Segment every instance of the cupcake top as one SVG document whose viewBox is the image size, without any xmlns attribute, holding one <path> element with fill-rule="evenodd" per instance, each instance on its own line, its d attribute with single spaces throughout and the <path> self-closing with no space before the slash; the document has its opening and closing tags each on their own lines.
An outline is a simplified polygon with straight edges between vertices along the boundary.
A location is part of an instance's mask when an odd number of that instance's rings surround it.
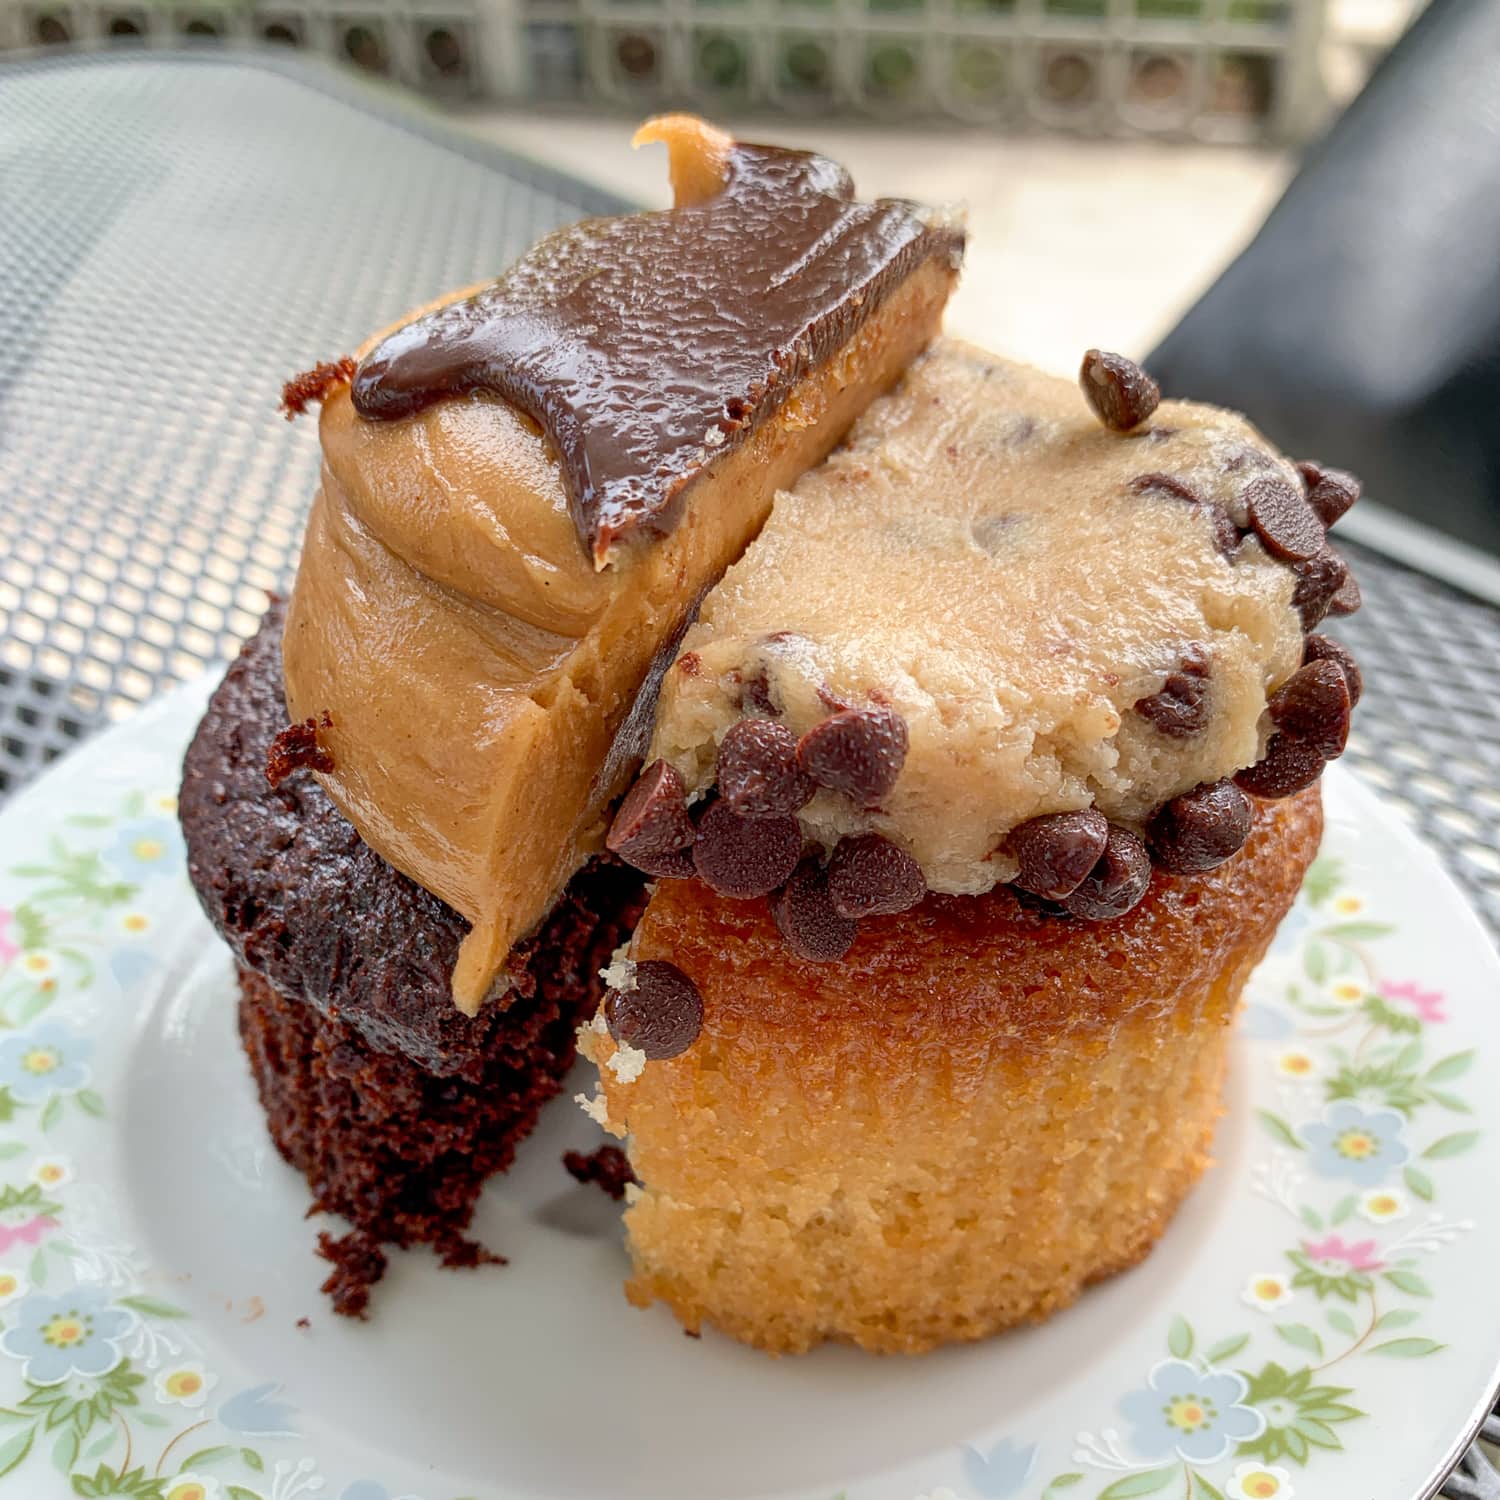
<svg viewBox="0 0 1500 1500">
<path fill-rule="evenodd" d="M 323 467 L 286 621 L 283 655 L 288 710 L 320 758 L 311 767 L 341 812 L 379 855 L 455 909 L 470 925 L 454 969 L 454 998 L 471 1013 L 496 990 L 508 952 L 538 925 L 603 838 L 610 812 L 645 750 L 658 679 L 697 600 L 740 555 L 763 523 L 775 492 L 822 459 L 862 409 L 931 341 L 956 276 L 964 236 L 946 217 L 894 201 L 860 203 L 843 168 L 812 154 L 744 144 L 687 117 L 666 117 L 637 137 L 668 143 L 677 202 L 672 209 L 585 222 L 550 234 L 490 286 L 457 294 L 375 339 L 353 360 L 324 365 L 286 390 L 288 412 L 319 401 Z"/>
<path fill-rule="evenodd" d="M 1092 918 L 1119 915 L 1144 894 L 1152 860 L 1179 874 L 1208 869 L 1236 850 L 1249 832 L 1253 795 L 1285 795 L 1309 784 L 1344 744 L 1356 669 L 1333 643 L 1306 634 L 1330 607 L 1349 609 L 1358 599 L 1324 532 L 1358 492 L 1347 476 L 1285 461 L 1239 415 L 1191 403 L 1158 403 L 1154 385 L 1129 361 L 1091 351 L 1079 387 L 948 340 L 916 364 L 898 389 L 870 409 L 841 450 L 778 499 L 762 534 L 706 600 L 664 679 L 648 764 L 611 830 L 610 846 L 655 875 L 699 878 L 729 896 L 770 895 L 812 958 L 812 912 L 841 923 L 915 904 L 928 891 L 977 894 L 1003 882 Z"/>
</svg>

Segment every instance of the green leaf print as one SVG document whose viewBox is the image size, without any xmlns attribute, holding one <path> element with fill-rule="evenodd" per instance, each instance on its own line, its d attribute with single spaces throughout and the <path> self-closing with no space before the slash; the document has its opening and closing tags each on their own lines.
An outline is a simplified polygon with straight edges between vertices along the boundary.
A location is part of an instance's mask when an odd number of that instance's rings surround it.
<svg viewBox="0 0 1500 1500">
<path fill-rule="evenodd" d="M 157 1298 L 145 1295 L 132 1295 L 118 1298 L 118 1304 L 150 1317 L 175 1319 L 189 1317 L 188 1313 L 174 1305 Z"/>
<path fill-rule="evenodd" d="M 1395 1268 L 1383 1273 L 1386 1280 L 1408 1295 L 1427 1297 L 1432 1295 L 1431 1287 L 1421 1276 L 1407 1269 Z"/>
<path fill-rule="evenodd" d="M 262 1500 L 261 1496 L 256 1492 L 244 1487 L 236 1485 L 229 1485 L 226 1492 L 230 1500 Z M 834 1500 L 841 1500 L 841 1497 L 834 1497 Z"/>
<path fill-rule="evenodd" d="M 1426 1357 L 1436 1353 L 1447 1347 L 1446 1345 L 1426 1338 L 1417 1338 L 1413 1337 L 1388 1341 L 1372 1347 L 1369 1352 L 1396 1358 L 1417 1358 Z"/>
<path fill-rule="evenodd" d="M 1343 1308 L 1333 1307 L 1326 1312 L 1326 1320 L 1330 1326 L 1340 1333 L 1350 1338 L 1357 1337 L 1357 1330 L 1353 1318 Z"/>
<path fill-rule="evenodd" d="M 1306 1149 L 1283 1118 L 1264 1108 L 1257 1110 L 1257 1114 L 1272 1136 L 1282 1144 L 1297 1150 Z"/>
<path fill-rule="evenodd" d="M 1358 942 L 1386 937 L 1396 929 L 1390 924 L 1366 921 L 1351 921 L 1335 924 L 1321 929 L 1322 935 L 1328 938 L 1343 942 Z"/>
<path fill-rule="evenodd" d="M 1082 1481 L 1084 1475 L 1080 1472 L 1067 1472 L 1054 1477 L 1046 1487 L 1049 1492 L 1070 1487 Z"/>
<path fill-rule="evenodd" d="M 31 1450 L 37 1428 L 33 1425 L 15 1434 L 0 1446 L 0 1477 L 11 1473 L 24 1461 Z"/>
<path fill-rule="evenodd" d="M 1431 1202 L 1435 1194 L 1434 1186 L 1429 1176 L 1414 1166 L 1407 1166 L 1403 1175 L 1406 1185 L 1413 1194 L 1424 1201 Z"/>
<path fill-rule="evenodd" d="M 1304 948 L 1303 959 L 1304 969 L 1309 979 L 1320 986 L 1328 980 L 1330 973 L 1330 966 L 1327 949 L 1321 942 L 1309 941 Z"/>
<path fill-rule="evenodd" d="M 1290 1344 L 1308 1351 L 1319 1357 L 1323 1355 L 1323 1344 L 1319 1335 L 1307 1325 L 1302 1323 L 1275 1324 L 1277 1334 Z"/>
<path fill-rule="evenodd" d="M 61 1434 L 54 1445 L 52 1452 L 52 1462 L 59 1471 L 66 1475 L 70 1472 L 79 1455 L 80 1439 L 78 1432 L 71 1428 Z"/>
<path fill-rule="evenodd" d="M 61 1118 L 63 1109 L 63 1100 L 61 1095 L 53 1094 L 49 1099 L 41 1114 L 40 1121 L 40 1128 L 44 1131 L 50 1131 Z"/>
<path fill-rule="evenodd" d="M 1374 1330 L 1387 1329 L 1392 1329 L 1408 1326 L 1420 1320 L 1421 1314 L 1417 1311 L 1410 1309 L 1393 1309 L 1381 1315 L 1374 1324 Z"/>
<path fill-rule="evenodd" d="M 255 1450 L 248 1447 L 241 1447 L 240 1452 L 241 1460 L 246 1466 L 256 1472 L 264 1472 L 264 1462 L 260 1454 Z"/>
<path fill-rule="evenodd" d="M 1250 1335 L 1245 1333 L 1240 1335 L 1226 1337 L 1209 1348 L 1204 1356 L 1207 1364 L 1216 1365 L 1231 1358 L 1245 1348 L 1250 1341 Z"/>
<path fill-rule="evenodd" d="M 1377 1024 L 1395 1033 L 1420 1034 L 1421 1023 L 1416 1017 L 1395 1009 L 1389 1005 L 1379 995 L 1368 995 L 1360 1008 Z"/>
<path fill-rule="evenodd" d="M 1171 1354 L 1180 1359 L 1186 1359 L 1191 1355 L 1195 1341 L 1191 1325 L 1179 1315 L 1173 1318 L 1168 1335 L 1168 1347 Z"/>
<path fill-rule="evenodd" d="M 1422 1154 L 1424 1159 L 1446 1159 L 1466 1152 L 1478 1142 L 1480 1132 L 1476 1131 L 1465 1131 L 1445 1136 L 1428 1147 Z"/>
<path fill-rule="evenodd" d="M 90 1089 L 83 1089 L 74 1096 L 77 1104 L 84 1112 L 97 1118 L 103 1117 L 106 1112 L 104 1101 L 98 1093 Z"/>
<path fill-rule="evenodd" d="M 1178 1472 L 1177 1465 L 1129 1475 L 1114 1482 L 1099 1494 L 1098 1500 L 1132 1500 L 1137 1497 L 1153 1493 L 1163 1488 L 1175 1478 Z"/>
<path fill-rule="evenodd" d="M 1428 1083 L 1443 1083 L 1452 1081 L 1466 1073 L 1474 1061 L 1476 1054 L 1472 1048 L 1464 1051 L 1448 1055 L 1434 1063 L 1423 1076 Z"/>
<path fill-rule="evenodd" d="M 230 1445 L 217 1445 L 199 1450 L 186 1457 L 179 1466 L 179 1472 L 195 1470 L 199 1468 L 222 1460 L 233 1455 L 236 1450 Z"/>
<path fill-rule="evenodd" d="M 1190 1471 L 1195 1487 L 1200 1490 L 1207 1500 L 1225 1500 L 1224 1494 L 1204 1476 L 1196 1471 Z"/>
<path fill-rule="evenodd" d="M 1312 907 L 1320 907 L 1332 896 L 1342 883 L 1342 862 L 1331 856 L 1321 856 L 1314 860 L 1305 875 L 1301 893 Z"/>
<path fill-rule="evenodd" d="M 1358 1205 L 1357 1195 L 1351 1194 L 1343 1198 L 1334 1208 L 1331 1215 L 1331 1223 L 1335 1226 L 1341 1225 L 1354 1213 Z"/>
</svg>

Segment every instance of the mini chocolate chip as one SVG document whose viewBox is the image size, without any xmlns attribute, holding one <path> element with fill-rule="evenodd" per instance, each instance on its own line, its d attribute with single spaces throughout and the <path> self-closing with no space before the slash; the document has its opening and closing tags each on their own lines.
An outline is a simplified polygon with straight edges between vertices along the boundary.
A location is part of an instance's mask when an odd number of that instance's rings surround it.
<svg viewBox="0 0 1500 1500">
<path fill-rule="evenodd" d="M 1211 659 L 1202 644 L 1194 642 L 1187 645 L 1182 654 L 1180 667 L 1166 676 L 1161 690 L 1136 702 L 1133 709 L 1149 721 L 1159 732 L 1172 738 L 1186 739 L 1202 731 L 1210 717 L 1208 683 L 1211 672 Z"/>
<path fill-rule="evenodd" d="M 679 1056 L 690 1048 L 701 1032 L 704 1010 L 701 994 L 692 980 L 674 964 L 659 960 L 642 960 L 634 965 L 634 989 L 608 991 L 603 1010 L 609 1031 L 617 1042 L 643 1052 L 649 1061 L 660 1061 Z"/>
<path fill-rule="evenodd" d="M 1130 487 L 1136 494 L 1159 493 L 1196 506 L 1206 504 L 1205 498 L 1187 482 L 1175 476 L 1162 472 L 1152 471 L 1137 476 L 1130 481 Z"/>
<path fill-rule="evenodd" d="M 785 725 L 766 719 L 740 720 L 727 731 L 718 749 L 717 778 L 720 796 L 737 815 L 750 818 L 777 817 L 794 814 L 812 798 L 817 787 L 799 765 L 797 757 L 798 739 Z"/>
<path fill-rule="evenodd" d="M 1332 600 L 1348 576 L 1348 568 L 1343 558 L 1326 542 L 1314 557 L 1290 565 L 1290 570 L 1297 578 L 1291 602 L 1299 614 L 1304 630 L 1314 628 L 1327 613 Z"/>
<path fill-rule="evenodd" d="M 1012 829 L 1006 844 L 1021 868 L 1012 883 L 1022 890 L 1051 901 L 1059 901 L 1076 889 L 1097 863 L 1107 847 L 1109 825 L 1103 814 L 1092 808 L 1039 816 Z"/>
<path fill-rule="evenodd" d="M 1358 611 L 1362 603 L 1362 595 L 1360 587 L 1351 568 L 1337 591 L 1330 600 L 1328 612 L 1336 616 L 1348 616 Z"/>
<path fill-rule="evenodd" d="M 892 709 L 880 705 L 863 708 L 849 708 L 836 712 L 803 734 L 797 748 L 798 764 L 819 785 L 844 794 L 861 807 L 875 807 L 893 788 L 908 753 L 908 731 L 904 719 Z"/>
<path fill-rule="evenodd" d="M 1243 492 L 1249 523 L 1269 552 L 1282 561 L 1300 561 L 1314 556 L 1325 544 L 1324 528 L 1306 499 L 1292 484 L 1279 474 L 1268 474 L 1254 479 L 1245 486 Z"/>
<path fill-rule="evenodd" d="M 719 894 L 740 899 L 767 895 L 787 881 L 800 859 L 802 844 L 800 825 L 795 817 L 742 818 L 721 799 L 711 804 L 698 821 L 693 852 L 694 863 L 699 877 Z"/>
<path fill-rule="evenodd" d="M 1063 900 L 1062 905 L 1073 916 L 1092 921 L 1104 921 L 1123 915 L 1139 903 L 1149 887 L 1151 876 L 1151 860 L 1144 842 L 1134 834 L 1122 828 L 1110 826 L 1104 854 L 1078 887 Z"/>
<path fill-rule="evenodd" d="M 1326 528 L 1331 528 L 1359 500 L 1361 493 L 1360 481 L 1348 472 L 1309 462 L 1296 465 L 1305 485 L 1309 503 Z"/>
<path fill-rule="evenodd" d="M 852 919 L 899 913 L 919 904 L 928 891 L 921 868 L 911 854 L 884 837 L 874 833 L 844 838 L 836 847 L 828 866 L 827 881 L 834 910 L 841 916 Z"/>
<path fill-rule="evenodd" d="M 1151 818 L 1146 834 L 1155 863 L 1173 875 L 1201 874 L 1217 867 L 1235 853 L 1247 839 L 1254 818 L 1251 803 L 1231 781 L 1221 780 L 1201 785 L 1165 803 Z"/>
<path fill-rule="evenodd" d="M 858 928 L 855 921 L 839 914 L 833 907 L 826 874 L 817 860 L 811 858 L 801 862 L 784 887 L 770 898 L 770 910 L 787 947 L 794 955 L 812 962 L 830 962 L 843 958 L 854 942 Z"/>
<path fill-rule="evenodd" d="M 1272 800 L 1287 797 L 1313 784 L 1322 772 L 1324 759 L 1314 744 L 1289 735 L 1277 733 L 1272 736 L 1264 756 L 1257 764 L 1238 772 L 1234 778 L 1235 784 L 1258 797 Z"/>
<path fill-rule="evenodd" d="M 1084 394 L 1095 414 L 1104 425 L 1118 432 L 1128 432 L 1146 420 L 1157 408 L 1161 395 L 1159 385 L 1138 365 L 1120 354 L 1092 349 L 1085 354 L 1080 371 L 1079 381 Z"/>
<path fill-rule="evenodd" d="M 1306 638 L 1304 652 L 1304 663 L 1326 660 L 1335 662 L 1343 671 L 1348 689 L 1351 709 L 1357 705 L 1362 695 L 1363 683 L 1362 673 L 1352 652 L 1340 642 L 1322 634 L 1312 634 Z"/>
<path fill-rule="evenodd" d="M 742 687 L 742 703 L 746 703 L 770 717 L 779 717 L 780 710 L 772 698 L 769 679 L 764 667 L 754 671 L 744 679 Z"/>
<path fill-rule="evenodd" d="M 694 833 L 685 798 L 685 785 L 679 773 L 669 763 L 658 759 L 646 767 L 623 800 L 606 837 L 606 847 L 633 866 L 650 875 L 678 877 L 691 873 L 690 863 L 681 858 L 693 841 Z"/>
<path fill-rule="evenodd" d="M 1202 498 L 1193 487 L 1177 477 L 1159 472 L 1150 472 L 1134 477 L 1129 487 L 1137 494 L 1157 493 L 1180 500 L 1203 513 L 1208 521 L 1216 547 L 1227 559 L 1233 559 L 1239 546 L 1240 533 L 1229 514 L 1219 503 Z"/>
<path fill-rule="evenodd" d="M 1342 755 L 1350 727 L 1351 696 L 1342 666 L 1332 661 L 1315 661 L 1300 668 L 1271 695 L 1267 705 L 1269 716 L 1279 733 L 1307 742 L 1327 761 Z"/>
</svg>

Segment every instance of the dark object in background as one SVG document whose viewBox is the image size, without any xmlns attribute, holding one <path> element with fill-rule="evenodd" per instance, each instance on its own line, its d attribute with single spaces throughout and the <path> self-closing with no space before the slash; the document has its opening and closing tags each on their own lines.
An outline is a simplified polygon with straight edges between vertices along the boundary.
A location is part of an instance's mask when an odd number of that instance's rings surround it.
<svg viewBox="0 0 1500 1500">
<path fill-rule="evenodd" d="M 1493 0 L 1435 0 L 1324 140 L 1317 145 L 1253 242 L 1187 315 L 1146 364 L 1165 391 L 1242 409 L 1286 452 L 1355 470 L 1373 500 L 1500 553 L 1500 4 Z"/>
</svg>

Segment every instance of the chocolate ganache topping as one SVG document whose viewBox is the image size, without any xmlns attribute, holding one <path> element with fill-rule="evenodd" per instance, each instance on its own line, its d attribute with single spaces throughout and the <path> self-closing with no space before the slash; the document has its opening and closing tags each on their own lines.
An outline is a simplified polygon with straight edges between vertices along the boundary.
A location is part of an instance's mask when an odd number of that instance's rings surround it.
<svg viewBox="0 0 1500 1500">
<path fill-rule="evenodd" d="M 573 521 L 597 568 L 606 565 L 614 545 L 638 532 L 665 533 L 675 523 L 683 491 L 709 463 L 779 408 L 796 383 L 842 342 L 920 262 L 934 254 L 962 255 L 962 232 L 905 201 L 856 202 L 852 180 L 841 166 L 814 153 L 730 142 L 721 163 L 722 180 L 707 197 L 663 211 L 589 220 L 548 236 L 481 292 L 428 313 L 389 335 L 362 359 L 353 382 L 354 409 L 367 420 L 405 418 L 442 399 L 483 392 L 502 397 L 541 424 L 559 455 Z"/>
</svg>

